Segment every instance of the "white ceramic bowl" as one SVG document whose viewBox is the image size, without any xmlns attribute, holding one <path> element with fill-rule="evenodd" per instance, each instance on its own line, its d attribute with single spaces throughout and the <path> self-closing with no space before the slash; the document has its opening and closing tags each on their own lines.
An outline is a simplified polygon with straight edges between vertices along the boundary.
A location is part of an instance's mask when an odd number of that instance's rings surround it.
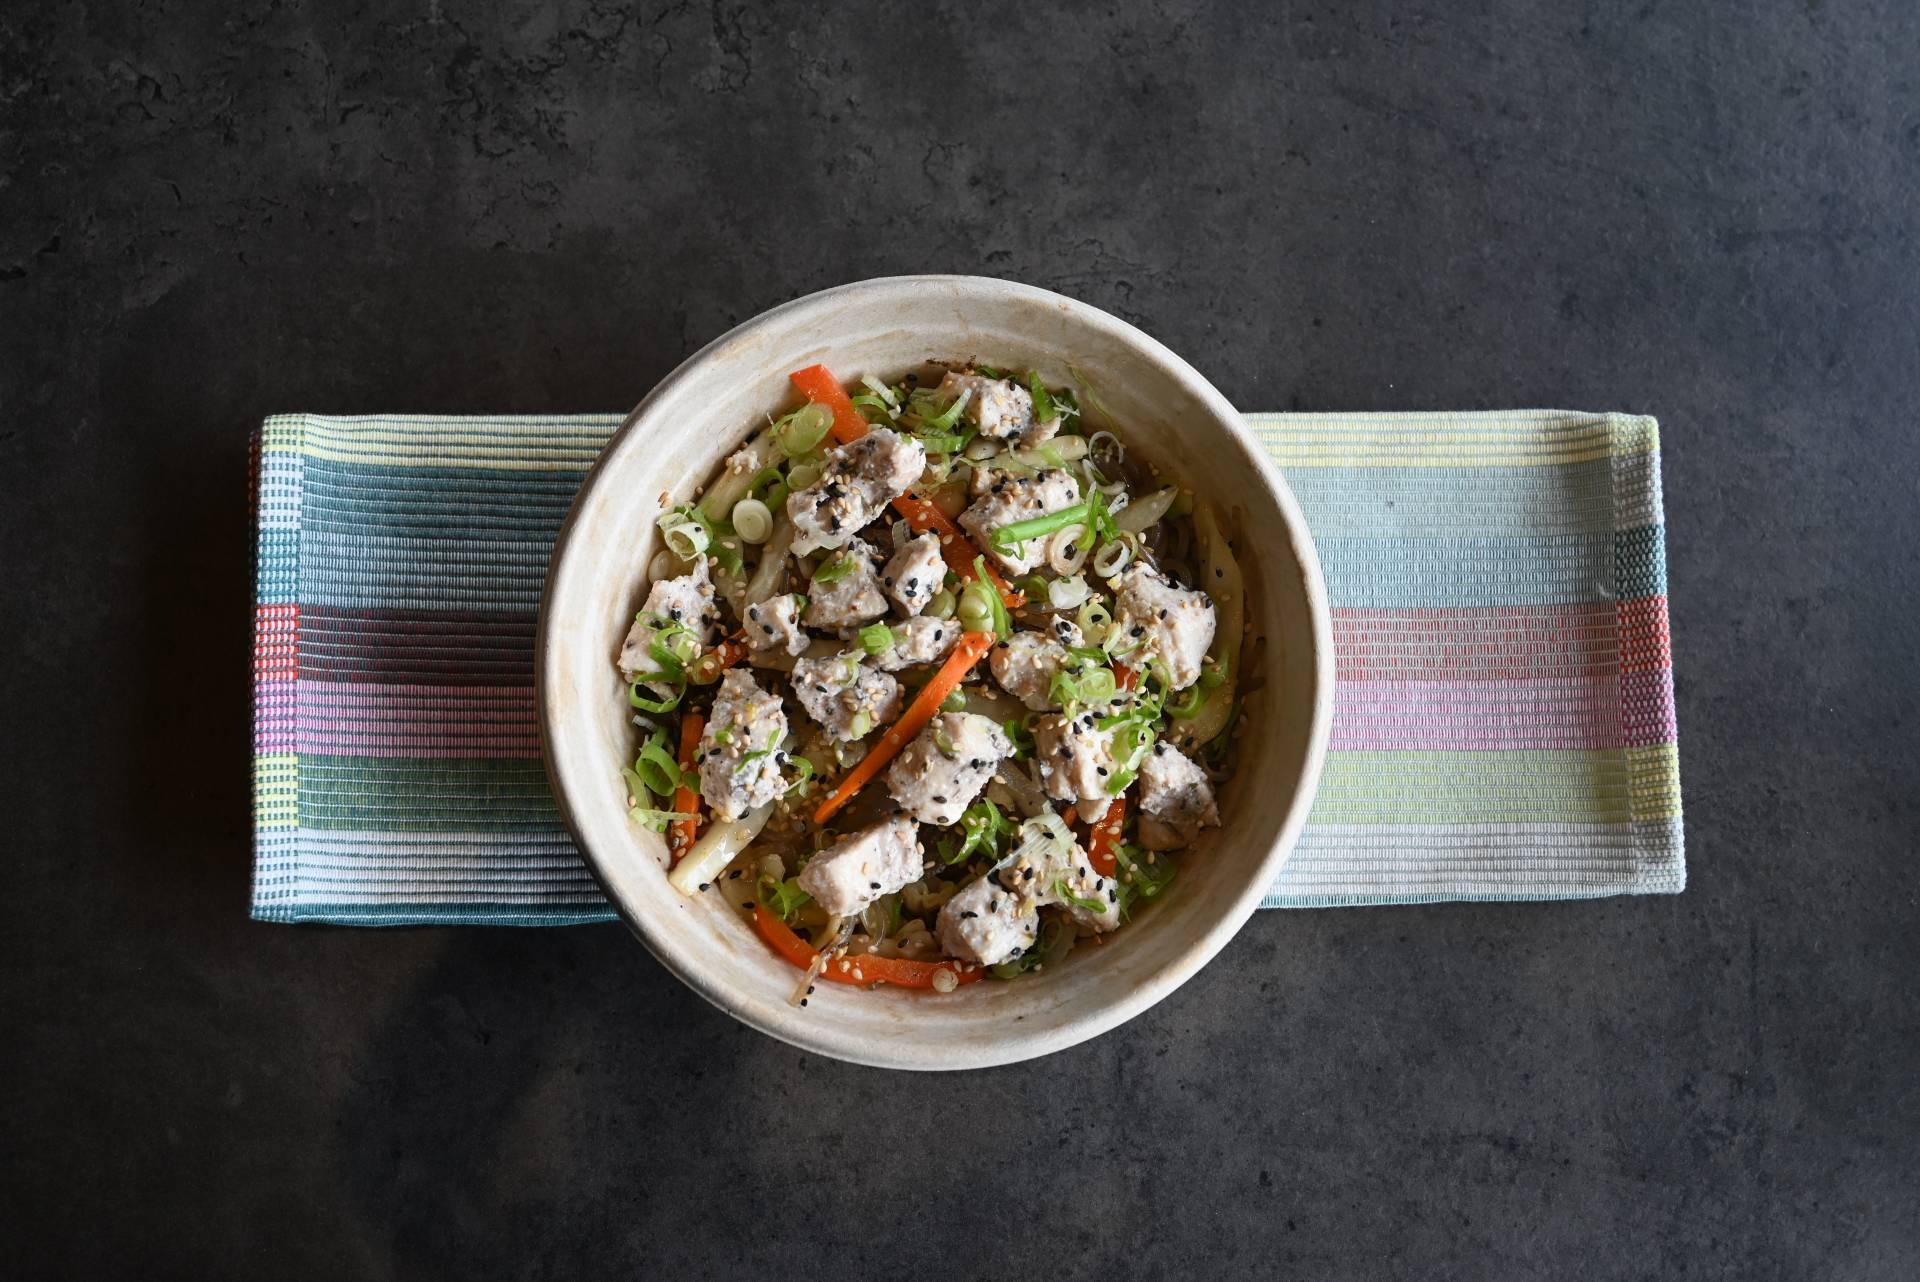
<svg viewBox="0 0 1920 1282">
<path fill-rule="evenodd" d="M 717 1006 L 763 1032 L 821 1054 L 875 1066 L 951 1070 L 1007 1063 L 1059 1050 L 1111 1029 L 1162 999 L 1217 954 L 1251 914 L 1283 865 L 1308 811 L 1326 748 L 1333 688 L 1330 622 L 1320 570 L 1308 531 L 1287 486 L 1224 397 L 1183 360 L 1133 326 L 1088 305 L 1039 289 L 984 277 L 922 276 L 871 280 L 821 292 L 778 307 L 736 328 L 683 363 L 636 408 L 588 477 L 555 546 L 539 628 L 538 684 L 547 767 L 563 815 L 614 905 L 661 963 Z M 1248 583 L 1249 637 L 1264 636 L 1259 707 L 1245 722 L 1238 772 L 1219 797 L 1223 824 L 1184 855 L 1172 887 L 1100 947 L 1083 943 L 1061 966 L 1011 983 L 977 982 L 949 995 L 822 984 L 805 1010 L 787 1004 L 799 973 L 774 955 L 717 896 L 685 899 L 666 882 L 664 841 L 628 820 L 620 768 L 634 751 L 626 697 L 612 660 L 643 596 L 645 568 L 659 544 L 654 522 L 664 502 L 685 501 L 757 425 L 793 400 L 787 373 L 823 361 L 846 381 L 868 372 L 888 377 L 931 358 L 1038 369 L 1049 383 L 1066 385 L 1074 365 L 1123 428 L 1125 441 L 1236 517 L 1235 546 Z"/>
</svg>

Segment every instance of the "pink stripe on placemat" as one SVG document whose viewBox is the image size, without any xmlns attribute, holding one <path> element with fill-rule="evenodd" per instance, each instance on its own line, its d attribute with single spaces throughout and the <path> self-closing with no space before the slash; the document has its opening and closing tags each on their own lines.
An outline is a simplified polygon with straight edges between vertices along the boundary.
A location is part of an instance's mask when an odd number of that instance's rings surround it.
<svg viewBox="0 0 1920 1282">
<path fill-rule="evenodd" d="M 298 682 L 300 710 L 298 741 L 300 752 L 389 757 L 530 759 L 540 756 L 534 693 L 530 689 L 495 686 L 396 685 L 323 681 L 303 678 Z"/>
<path fill-rule="evenodd" d="M 1336 607 L 1331 613 L 1341 683 L 1385 679 L 1508 681 L 1534 678 L 1596 675 L 1620 669 L 1620 616 L 1613 602 L 1583 604 L 1474 608 L 1361 609 Z"/>
<path fill-rule="evenodd" d="M 1343 683 L 1338 690 L 1338 714 L 1332 733 L 1331 748 L 1345 751 L 1436 750 L 1563 750 L 1616 749 L 1626 745 L 1620 711 L 1623 686 L 1616 675 L 1502 682 L 1370 680 Z"/>
</svg>

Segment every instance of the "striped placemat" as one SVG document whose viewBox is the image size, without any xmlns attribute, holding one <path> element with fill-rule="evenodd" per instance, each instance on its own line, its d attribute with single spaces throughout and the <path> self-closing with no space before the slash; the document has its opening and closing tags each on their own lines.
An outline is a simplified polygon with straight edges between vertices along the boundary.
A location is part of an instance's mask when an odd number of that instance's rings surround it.
<svg viewBox="0 0 1920 1282">
<path fill-rule="evenodd" d="M 1681 891 L 1685 877 L 1667 613 L 1657 425 L 1647 417 L 1546 411 L 1446 414 L 1249 414 L 1248 426 L 1284 469 L 1316 535 L 1332 603 L 1339 678 L 1330 752 L 1314 813 L 1266 907 L 1571 898 Z M 292 416 L 269 418 L 256 441 L 257 549 L 253 916 L 264 920 L 372 924 L 465 923 L 558 924 L 612 919 L 548 796 L 533 711 L 533 632 L 550 542 L 618 414 L 481 418 Z"/>
</svg>

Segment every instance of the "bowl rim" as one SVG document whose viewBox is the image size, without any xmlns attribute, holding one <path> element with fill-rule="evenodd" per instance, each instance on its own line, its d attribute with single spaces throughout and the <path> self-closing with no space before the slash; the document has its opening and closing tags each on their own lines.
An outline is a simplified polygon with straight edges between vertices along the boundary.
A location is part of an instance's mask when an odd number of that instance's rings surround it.
<svg viewBox="0 0 1920 1282">
<path fill-rule="evenodd" d="M 622 922 L 665 969 L 721 1011 L 783 1043 L 833 1059 L 872 1067 L 922 1071 L 955 1071 L 1016 1063 L 1060 1051 L 1110 1031 L 1166 998 L 1218 955 L 1252 915 L 1294 848 L 1317 793 L 1330 735 L 1334 696 L 1334 657 L 1330 610 L 1317 547 L 1292 491 L 1278 467 L 1245 430 L 1244 416 L 1192 364 L 1136 326 L 1086 302 L 1042 288 L 994 277 L 959 274 L 915 274 L 864 279 L 806 294 L 758 313 L 710 341 L 679 363 L 645 395 L 608 439 L 580 485 L 552 545 L 542 591 L 535 642 L 535 694 L 544 768 L 557 810 L 597 885 Z M 1310 721 L 1302 770 L 1281 827 L 1247 884 L 1178 958 L 1117 1000 L 1073 1017 L 1054 1029 L 1036 1032 L 1011 1027 L 982 1052 L 959 1052 L 948 1062 L 905 1061 L 851 1034 L 837 1035 L 828 1021 L 805 1019 L 806 1011 L 766 1011 L 705 976 L 695 960 L 652 935 L 638 910 L 618 895 L 576 816 L 555 743 L 551 614 L 553 595 L 572 545 L 579 517 L 603 470 L 654 406 L 719 351 L 777 320 L 833 306 L 859 294 L 932 287 L 1040 303 L 1066 310 L 1079 322 L 1118 338 L 1203 403 L 1245 463 L 1261 477 L 1285 523 L 1301 574 L 1313 641 Z"/>
</svg>

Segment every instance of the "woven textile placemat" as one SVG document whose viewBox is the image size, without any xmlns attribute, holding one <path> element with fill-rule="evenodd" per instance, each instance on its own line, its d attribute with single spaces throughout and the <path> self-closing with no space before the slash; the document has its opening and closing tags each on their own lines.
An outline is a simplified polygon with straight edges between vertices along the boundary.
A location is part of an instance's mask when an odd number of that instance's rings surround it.
<svg viewBox="0 0 1920 1282">
<path fill-rule="evenodd" d="M 1312 817 L 1265 907 L 1297 907 L 1469 900 L 1542 900 L 1681 891 L 1685 876 L 1666 589 L 1658 429 L 1649 417 L 1552 411 L 1414 414 L 1248 414 L 1247 426 L 1285 472 L 1315 534 L 1332 604 L 1338 675 L 1331 747 Z M 614 918 L 559 820 L 542 767 L 533 693 L 533 632 L 551 542 L 582 479 L 621 415 L 288 417 L 269 418 L 255 441 L 257 568 L 254 662 L 254 916 L 260 920 L 375 925 L 435 923 L 561 924 Z"/>
</svg>

